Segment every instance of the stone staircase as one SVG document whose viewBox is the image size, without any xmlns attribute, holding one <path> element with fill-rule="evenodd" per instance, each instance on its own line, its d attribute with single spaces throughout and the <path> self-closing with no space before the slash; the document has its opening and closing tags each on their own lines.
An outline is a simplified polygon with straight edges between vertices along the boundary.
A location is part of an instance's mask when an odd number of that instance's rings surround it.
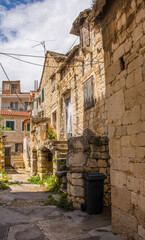
<svg viewBox="0 0 145 240">
<path fill-rule="evenodd" d="M 67 172 L 66 161 L 66 157 L 68 150 L 67 141 L 53 141 L 52 143 L 53 153 L 54 151 L 53 167 L 53 171 L 55 174 L 59 179 L 60 183 L 60 187 L 63 189 L 66 184 L 67 180 L 66 179 Z"/>
<path fill-rule="evenodd" d="M 24 169 L 25 168 L 25 164 L 24 163 L 22 154 L 19 153 L 11 156 L 12 163 L 12 167 L 15 169 L 21 169 L 19 168 Z"/>
<path fill-rule="evenodd" d="M 60 170 L 60 166 L 66 166 L 66 157 L 68 150 L 67 141 L 63 141 L 65 140 L 61 141 L 54 141 L 50 144 L 52 144 L 52 147 L 54 154 L 55 157 L 54 162 L 56 159 L 57 165 L 56 171 L 57 170 L 59 171 Z"/>
</svg>

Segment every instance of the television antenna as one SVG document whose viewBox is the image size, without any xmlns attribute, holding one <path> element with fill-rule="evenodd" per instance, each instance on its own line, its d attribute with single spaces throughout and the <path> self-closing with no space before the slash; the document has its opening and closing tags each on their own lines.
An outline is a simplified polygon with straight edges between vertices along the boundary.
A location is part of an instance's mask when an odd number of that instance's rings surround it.
<svg viewBox="0 0 145 240">
<path fill-rule="evenodd" d="M 44 57 L 47 51 L 46 48 L 46 42 L 54 41 L 56 40 L 48 40 L 44 41 L 46 40 L 41 41 L 31 40 L 32 39 L 28 39 L 26 40 L 35 42 L 39 43 L 31 47 L 34 48 L 41 45 L 43 47 L 44 51 Z"/>
</svg>

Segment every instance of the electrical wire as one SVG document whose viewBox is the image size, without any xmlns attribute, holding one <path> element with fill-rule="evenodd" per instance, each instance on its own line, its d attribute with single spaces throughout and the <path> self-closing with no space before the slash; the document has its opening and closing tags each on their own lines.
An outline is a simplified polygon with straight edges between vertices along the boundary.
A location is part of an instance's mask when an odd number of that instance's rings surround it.
<svg viewBox="0 0 145 240">
<path fill-rule="evenodd" d="M 31 62 L 20 59 L 12 56 L 10 55 L 12 54 L 0 53 L 1 54 L 8 57 L 12 58 L 19 61 L 33 65 L 39 66 L 43 67 L 44 65 Z M 59 66 L 54 66 L 46 65 L 46 67 L 52 68 L 56 68 L 56 69 L 61 67 Z M 78 67 L 82 67 L 82 65 L 69 65 L 69 67 L 74 67 L 74 68 Z M 100 62 L 98 63 L 105 63 L 102 61 L 94 61 L 93 64 Z M 87 66 L 91 64 L 89 62 L 88 64 L 84 64 L 83 66 Z"/>
<path fill-rule="evenodd" d="M 11 87 L 12 85 L 12 84 L 3 66 L 1 62 L 0 65 L 7 79 L 10 83 Z M 14 90 L 17 97 L 24 107 L 25 107 L 25 106 L 21 99 L 17 93 L 15 89 Z"/>
</svg>

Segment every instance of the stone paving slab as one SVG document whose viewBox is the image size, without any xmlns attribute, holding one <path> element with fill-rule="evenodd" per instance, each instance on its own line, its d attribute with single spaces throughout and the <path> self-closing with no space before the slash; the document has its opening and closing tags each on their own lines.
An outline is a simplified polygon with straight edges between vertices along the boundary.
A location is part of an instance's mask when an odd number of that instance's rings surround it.
<svg viewBox="0 0 145 240">
<path fill-rule="evenodd" d="M 111 224 L 111 215 L 110 208 L 104 208 L 102 214 L 94 215 L 90 215 L 85 212 L 82 212 L 78 210 L 71 212 L 65 212 L 55 206 L 44 206 L 44 202 L 48 201 L 48 196 L 50 193 L 43 191 L 42 187 L 38 185 L 34 185 L 25 183 L 25 182 L 29 174 L 14 174 L 13 177 L 14 182 L 17 179 L 23 182 L 18 185 L 12 185 L 10 189 L 4 191 L 0 191 L 0 240 L 120 240 L 120 238 L 112 234 L 110 226 L 106 227 Z"/>
<path fill-rule="evenodd" d="M 6 240 L 7 239 L 8 231 L 9 227 L 6 225 L 0 225 L 0 240 Z"/>
<path fill-rule="evenodd" d="M 46 239 L 43 233 L 39 228 L 37 225 L 38 224 L 24 224 L 22 225 L 18 225 L 10 228 L 9 233 L 7 240 L 34 240 L 38 239 L 40 240 L 44 240 L 44 238 Z"/>
<path fill-rule="evenodd" d="M 84 236 L 85 235 L 86 237 L 86 232 L 82 230 L 77 226 L 79 225 L 71 220 L 71 219 L 63 217 L 59 217 L 54 221 L 50 220 L 44 221 L 39 222 L 38 225 L 40 229 L 44 232 L 46 236 L 49 240 L 53 240 L 70 239 Z"/>
</svg>

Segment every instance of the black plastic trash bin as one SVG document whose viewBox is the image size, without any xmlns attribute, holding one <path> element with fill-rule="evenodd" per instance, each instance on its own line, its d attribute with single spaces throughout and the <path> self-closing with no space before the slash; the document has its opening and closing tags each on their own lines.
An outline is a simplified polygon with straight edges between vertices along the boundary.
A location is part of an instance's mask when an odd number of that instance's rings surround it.
<svg viewBox="0 0 145 240">
<path fill-rule="evenodd" d="M 95 172 L 93 173 L 89 172 L 87 173 L 83 173 L 84 181 L 85 200 L 85 208 L 87 213 L 92 214 L 97 214 L 102 213 L 103 209 L 103 205 L 104 187 L 104 179 L 106 179 L 106 177 L 103 173 Z"/>
</svg>

